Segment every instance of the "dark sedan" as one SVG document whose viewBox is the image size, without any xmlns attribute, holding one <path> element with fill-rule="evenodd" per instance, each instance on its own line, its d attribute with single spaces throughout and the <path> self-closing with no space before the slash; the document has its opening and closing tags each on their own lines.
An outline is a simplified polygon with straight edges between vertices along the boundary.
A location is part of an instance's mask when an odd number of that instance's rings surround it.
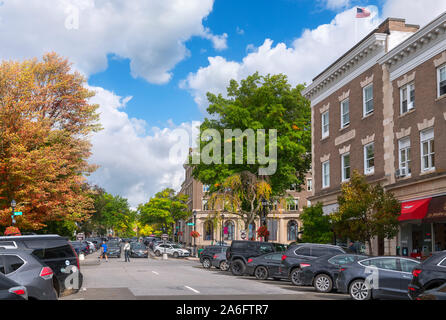
<svg viewBox="0 0 446 320">
<path fill-rule="evenodd" d="M 146 246 L 142 243 L 138 242 L 134 242 L 130 243 L 130 257 L 141 258 L 147 258 L 148 256 L 148 250 Z"/>
<path fill-rule="evenodd" d="M 418 266 L 420 262 L 414 259 L 399 257 L 382 256 L 384 257 L 373 257 L 355 262 L 346 266 L 341 267 L 336 282 L 337 290 L 343 293 L 349 293 L 354 300 L 369 300 L 373 298 L 402 299 L 408 299 L 407 292 L 407 288 L 412 278 L 412 270 Z"/>
<path fill-rule="evenodd" d="M 16 282 L 10 279 L 9 279 L 1 273 L 0 274 L 0 300 L 27 300 L 28 298 L 27 293 L 27 289 L 23 286 L 20 285 Z M 0 264 L 0 272 L 2 267 Z"/>
<path fill-rule="evenodd" d="M 107 256 L 109 257 L 113 257 L 120 258 L 121 256 L 121 245 L 116 241 L 108 241 L 107 244 Z"/>
<path fill-rule="evenodd" d="M 301 270 L 299 274 L 300 280 L 304 286 L 314 286 L 317 292 L 327 293 L 336 288 L 335 284 L 341 267 L 348 265 L 356 261 L 366 259 L 368 256 L 349 254 L 341 254 L 336 256 L 326 255 L 305 263 L 301 264 Z"/>
<path fill-rule="evenodd" d="M 272 278 L 276 280 L 283 278 L 288 278 L 285 274 L 285 277 L 280 271 L 280 265 L 281 267 L 283 253 L 279 252 L 280 253 L 270 253 L 259 256 L 258 257 L 250 258 L 247 261 L 245 273 L 248 275 L 253 276 L 260 280 L 264 280 L 268 278 Z"/>
<path fill-rule="evenodd" d="M 218 253 L 214 254 L 211 261 L 211 265 L 223 271 L 228 271 L 229 269 L 229 265 L 226 258 L 226 251 L 225 251 Z"/>
</svg>

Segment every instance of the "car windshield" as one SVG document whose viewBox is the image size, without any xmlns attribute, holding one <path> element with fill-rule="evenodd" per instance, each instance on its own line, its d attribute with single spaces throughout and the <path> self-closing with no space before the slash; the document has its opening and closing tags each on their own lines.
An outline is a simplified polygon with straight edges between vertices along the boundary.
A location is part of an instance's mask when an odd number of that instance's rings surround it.
<svg viewBox="0 0 446 320">
<path fill-rule="evenodd" d="M 132 247 L 135 249 L 144 249 L 146 248 L 143 244 L 137 243 L 133 244 L 132 243 Z"/>
<path fill-rule="evenodd" d="M 178 249 L 182 247 L 178 245 L 172 245 L 173 248 Z"/>
</svg>

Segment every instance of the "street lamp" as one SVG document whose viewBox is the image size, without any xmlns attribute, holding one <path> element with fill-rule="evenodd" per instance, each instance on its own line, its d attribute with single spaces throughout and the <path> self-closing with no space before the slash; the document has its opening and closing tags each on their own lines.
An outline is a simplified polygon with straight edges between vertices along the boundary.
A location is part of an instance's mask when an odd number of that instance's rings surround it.
<svg viewBox="0 0 446 320">
<path fill-rule="evenodd" d="M 224 222 L 224 217 L 225 217 L 223 213 L 222 212 L 221 217 L 221 241 L 220 245 L 223 246 L 224 230 L 223 232 Z"/>
<path fill-rule="evenodd" d="M 196 231 L 196 217 L 197 213 L 195 209 L 193 212 L 194 224 L 194 234 Z M 197 257 L 196 239 L 197 238 L 193 237 L 194 241 L 194 256 Z"/>
<path fill-rule="evenodd" d="M 14 225 L 16 221 L 15 220 L 14 216 L 16 204 L 16 201 L 14 199 L 11 201 L 12 213 L 12 225 Z"/>
</svg>

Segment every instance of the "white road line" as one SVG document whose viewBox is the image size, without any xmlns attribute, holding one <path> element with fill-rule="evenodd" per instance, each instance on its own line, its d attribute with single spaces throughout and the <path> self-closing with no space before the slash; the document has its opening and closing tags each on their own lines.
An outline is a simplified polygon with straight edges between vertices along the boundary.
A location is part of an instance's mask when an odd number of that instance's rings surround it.
<svg viewBox="0 0 446 320">
<path fill-rule="evenodd" d="M 196 293 L 200 293 L 200 292 L 188 286 L 186 286 L 184 287 Z"/>
<path fill-rule="evenodd" d="M 155 271 L 153 271 L 151 272 L 157 275 L 159 275 L 159 273 Z"/>
</svg>

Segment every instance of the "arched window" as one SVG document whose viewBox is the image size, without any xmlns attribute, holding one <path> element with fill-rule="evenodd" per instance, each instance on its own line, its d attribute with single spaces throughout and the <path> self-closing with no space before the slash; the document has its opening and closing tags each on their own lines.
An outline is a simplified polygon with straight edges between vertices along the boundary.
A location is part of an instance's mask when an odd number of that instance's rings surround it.
<svg viewBox="0 0 446 320">
<path fill-rule="evenodd" d="M 294 220 L 292 220 L 288 222 L 287 231 L 287 240 L 292 241 L 297 241 L 298 231 L 298 225 L 296 221 Z"/>
<path fill-rule="evenodd" d="M 257 235 L 256 230 L 257 232 L 256 228 L 256 224 L 254 222 L 250 224 L 249 225 L 248 236 L 248 240 L 255 240 Z"/>
<path fill-rule="evenodd" d="M 224 224 L 224 240 L 234 240 L 235 230 L 235 226 L 233 221 L 226 221 Z"/>
<path fill-rule="evenodd" d="M 204 240 L 213 240 L 214 236 L 213 227 L 213 223 L 210 221 L 206 221 L 203 226 L 204 230 L 203 234 L 204 236 Z"/>
</svg>

